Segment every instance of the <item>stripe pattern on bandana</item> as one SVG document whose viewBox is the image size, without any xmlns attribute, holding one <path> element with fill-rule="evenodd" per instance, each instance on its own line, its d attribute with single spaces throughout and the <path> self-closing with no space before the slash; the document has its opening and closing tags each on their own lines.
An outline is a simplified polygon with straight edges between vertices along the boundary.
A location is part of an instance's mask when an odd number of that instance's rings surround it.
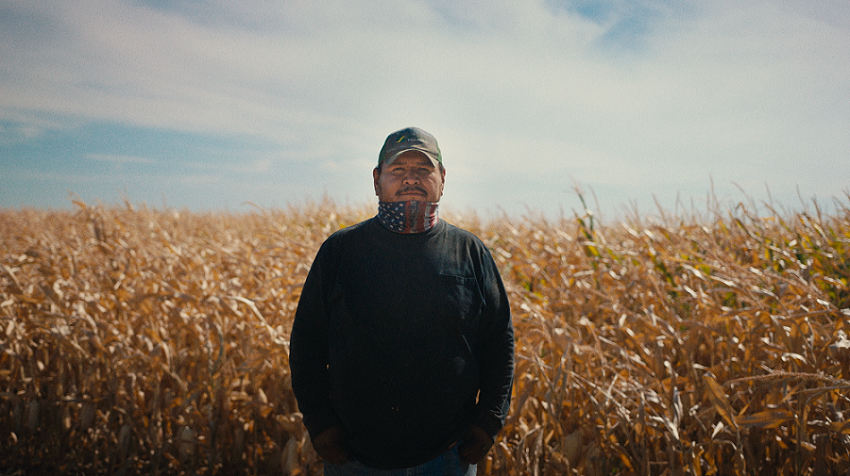
<svg viewBox="0 0 850 476">
<path fill-rule="evenodd" d="M 421 233 L 432 229 L 438 222 L 438 202 L 416 201 L 403 201 L 399 202 L 379 202 L 379 211 L 377 216 L 382 225 L 393 232 L 406 234 L 415 233 Z"/>
</svg>

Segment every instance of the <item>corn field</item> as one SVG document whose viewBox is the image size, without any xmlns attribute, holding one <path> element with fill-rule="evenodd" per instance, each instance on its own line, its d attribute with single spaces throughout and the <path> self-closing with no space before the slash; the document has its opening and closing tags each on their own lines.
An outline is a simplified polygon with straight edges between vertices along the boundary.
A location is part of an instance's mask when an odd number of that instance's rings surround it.
<svg viewBox="0 0 850 476">
<path fill-rule="evenodd" d="M 817 475 L 850 473 L 850 209 L 838 201 L 832 213 L 813 211 L 759 214 L 745 204 L 700 216 L 662 216 L 605 224 L 586 211 L 554 220 L 534 215 L 483 220 L 459 215 L 444 218 L 479 235 L 492 250 L 510 295 L 517 340 L 517 363 L 511 415 L 478 474 L 509 475 Z M 372 210 L 321 203 L 280 210 L 257 209 L 247 213 L 198 213 L 141 207 L 76 204 L 72 211 L 0 210 L 0 474 L 174 475 L 253 474 L 320 475 L 321 462 L 312 449 L 291 390 L 288 363 L 288 334 L 301 287 L 318 246 L 331 232 L 372 216 Z"/>
</svg>

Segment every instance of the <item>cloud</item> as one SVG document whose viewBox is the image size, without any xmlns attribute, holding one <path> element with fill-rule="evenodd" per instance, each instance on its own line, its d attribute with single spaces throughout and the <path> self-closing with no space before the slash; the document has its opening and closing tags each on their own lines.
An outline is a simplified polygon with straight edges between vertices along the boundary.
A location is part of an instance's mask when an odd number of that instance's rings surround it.
<svg viewBox="0 0 850 476">
<path fill-rule="evenodd" d="M 343 196 L 370 196 L 369 171 L 385 134 L 404 126 L 419 125 L 438 136 L 450 171 L 447 197 L 472 206 L 514 206 L 521 201 L 562 202 L 575 180 L 604 190 L 613 204 L 637 197 L 646 203 L 654 193 L 704 193 L 712 177 L 720 187 L 769 183 L 777 196 L 800 185 L 807 191 L 840 195 L 850 162 L 850 111 L 850 14 L 845 2 L 806 2 L 802 0 L 767 0 L 751 2 L 585 0 L 493 1 L 483 10 L 478 2 L 441 0 L 356 2 L 84 1 L 69 3 L 5 2 L 0 18 L 0 145 L 27 143 L 95 121 L 148 131 L 173 131 L 196 139 L 175 143 L 171 161 L 138 149 L 127 139 L 80 156 L 123 166 L 169 166 L 195 183 L 219 183 L 223 194 L 238 176 L 257 176 L 257 189 L 286 189 L 302 194 L 308 180 Z M 209 137 L 236 138 L 212 144 Z M 231 193 L 245 193 L 235 183 Z M 285 179 L 291 187 L 274 187 Z"/>
<path fill-rule="evenodd" d="M 152 165 L 157 162 L 149 158 L 143 157 L 130 156 L 113 154 L 87 154 L 86 157 L 92 160 L 116 164 L 131 164 Z"/>
<path fill-rule="evenodd" d="M 236 161 L 216 162 L 191 162 L 187 164 L 189 168 L 197 170 L 209 171 L 223 174 L 261 174 L 269 172 L 274 168 L 275 160 L 268 158 L 261 159 L 252 159 Z"/>
<path fill-rule="evenodd" d="M 12 144 L 24 142 L 31 140 L 41 135 L 42 129 L 33 124 L 21 123 L 6 123 L 0 122 L 0 144 Z"/>
</svg>

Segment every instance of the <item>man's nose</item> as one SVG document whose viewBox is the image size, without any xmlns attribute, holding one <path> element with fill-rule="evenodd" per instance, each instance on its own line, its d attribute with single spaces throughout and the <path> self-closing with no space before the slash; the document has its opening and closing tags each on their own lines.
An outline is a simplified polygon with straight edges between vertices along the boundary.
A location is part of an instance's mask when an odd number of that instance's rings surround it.
<svg viewBox="0 0 850 476">
<path fill-rule="evenodd" d="M 404 178 L 404 182 L 408 184 L 417 183 L 419 182 L 419 178 L 418 175 L 415 170 L 410 170 L 405 173 Z"/>
</svg>

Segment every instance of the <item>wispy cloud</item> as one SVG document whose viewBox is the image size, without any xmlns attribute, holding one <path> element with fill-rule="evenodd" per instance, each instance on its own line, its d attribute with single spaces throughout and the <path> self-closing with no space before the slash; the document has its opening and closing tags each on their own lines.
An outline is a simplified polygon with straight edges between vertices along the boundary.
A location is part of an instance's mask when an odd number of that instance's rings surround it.
<svg viewBox="0 0 850 476">
<path fill-rule="evenodd" d="M 0 123 L 0 144 L 13 144 L 31 140 L 37 137 L 41 134 L 41 129 L 35 125 L 27 124 L 6 124 Z"/>
<path fill-rule="evenodd" d="M 261 159 L 251 159 L 238 161 L 216 162 L 191 162 L 186 165 L 190 168 L 197 170 L 212 171 L 230 174 L 259 174 L 268 172 L 273 168 L 274 160 L 266 157 Z"/>
<path fill-rule="evenodd" d="M 131 156 L 112 154 L 88 154 L 85 156 L 89 159 L 102 162 L 117 164 L 131 164 L 152 165 L 156 164 L 156 161 L 149 158 L 143 157 Z"/>
</svg>

